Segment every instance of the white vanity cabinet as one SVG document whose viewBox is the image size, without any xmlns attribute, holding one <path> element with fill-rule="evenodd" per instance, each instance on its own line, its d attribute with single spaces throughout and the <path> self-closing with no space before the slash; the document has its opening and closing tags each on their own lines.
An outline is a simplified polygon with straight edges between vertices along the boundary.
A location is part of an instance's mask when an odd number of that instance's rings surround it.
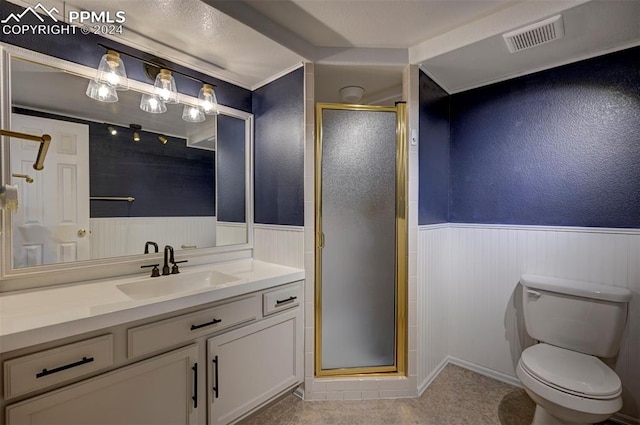
<svg viewBox="0 0 640 425">
<path fill-rule="evenodd" d="M 2 355 L 4 374 L 4 391 L 0 404 L 4 409 L 4 415 L 0 415 L 0 425 L 43 424 L 113 425 L 136 424 L 175 424 L 224 425 L 234 423 L 265 403 L 303 382 L 303 284 L 299 281 L 137 321 L 73 337 L 60 344 L 53 341 L 40 349 L 27 349 Z"/>
<path fill-rule="evenodd" d="M 27 424 L 38 425 L 64 424 L 68 425 L 129 424 L 172 424 L 197 424 L 199 406 L 197 405 L 198 349 L 196 344 L 133 364 L 82 382 L 47 393 L 6 407 L 7 425 Z"/>
<path fill-rule="evenodd" d="M 208 378 L 209 425 L 223 425 L 231 423 L 280 393 L 302 381 L 303 372 L 302 357 L 302 337 L 303 325 L 300 307 L 281 314 L 208 340 L 207 344 L 209 373 Z"/>
</svg>

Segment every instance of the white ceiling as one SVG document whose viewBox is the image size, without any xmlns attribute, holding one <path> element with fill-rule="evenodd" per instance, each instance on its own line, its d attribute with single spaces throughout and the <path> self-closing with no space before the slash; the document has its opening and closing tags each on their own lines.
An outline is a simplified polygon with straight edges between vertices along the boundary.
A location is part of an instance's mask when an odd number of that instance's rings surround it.
<svg viewBox="0 0 640 425">
<path fill-rule="evenodd" d="M 367 93 L 384 92 L 397 85 L 401 70 L 408 63 L 419 64 L 449 92 L 454 92 L 615 50 L 640 44 L 640 0 L 232 0 L 70 0 L 66 2 L 67 10 L 74 7 L 94 11 L 126 11 L 125 31 L 118 41 L 247 88 L 254 89 L 306 61 L 315 62 L 319 68 L 316 78 L 316 98 L 323 92 L 348 80 L 354 85 L 368 86 Z M 514 54 L 509 53 L 503 43 L 501 34 L 559 13 L 565 13 L 566 38 Z M 47 7 L 57 5 L 61 11 L 66 3 L 60 0 L 42 0 Z M 10 0 L 23 5 L 35 4 L 38 0 Z M 377 76 L 392 73 L 389 80 Z"/>
<path fill-rule="evenodd" d="M 433 0 L 427 1 L 405 0 L 350 1 L 268 0 L 245 0 L 250 6 L 278 24 L 288 29 L 314 46 L 339 47 L 408 48 L 418 43 L 451 30 L 477 18 L 492 13 L 516 2 L 516 0 L 453 1 L 449 0 Z"/>
</svg>

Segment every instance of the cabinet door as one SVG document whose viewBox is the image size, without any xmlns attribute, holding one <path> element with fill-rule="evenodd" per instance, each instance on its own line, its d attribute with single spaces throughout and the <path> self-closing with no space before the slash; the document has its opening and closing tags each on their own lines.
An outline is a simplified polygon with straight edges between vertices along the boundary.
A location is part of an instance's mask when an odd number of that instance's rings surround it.
<svg viewBox="0 0 640 425">
<path fill-rule="evenodd" d="M 103 375 L 8 406 L 6 410 L 7 425 L 27 424 L 34 425 L 63 424 L 67 425 L 120 424 L 152 425 L 167 424 L 195 424 L 197 420 L 197 399 L 196 382 L 198 350 L 196 345 L 192 345 L 107 373 Z"/>
<path fill-rule="evenodd" d="M 209 423 L 213 425 L 225 425 L 230 423 L 285 390 L 302 382 L 303 376 L 302 356 L 303 352 L 303 342 L 301 309 L 299 308 L 208 340 L 208 365 L 210 370 L 208 376 Z"/>
</svg>

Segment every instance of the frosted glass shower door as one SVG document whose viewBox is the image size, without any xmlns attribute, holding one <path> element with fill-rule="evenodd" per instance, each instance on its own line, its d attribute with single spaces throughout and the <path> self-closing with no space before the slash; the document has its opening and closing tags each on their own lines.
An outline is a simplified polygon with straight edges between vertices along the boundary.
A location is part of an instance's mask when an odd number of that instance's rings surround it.
<svg viewBox="0 0 640 425">
<path fill-rule="evenodd" d="M 316 150 L 316 183 L 317 199 L 316 224 L 319 234 L 316 255 L 317 278 L 319 287 L 317 338 L 320 346 L 316 353 L 320 360 L 316 365 L 318 375 L 396 371 L 397 315 L 396 255 L 397 235 L 396 193 L 397 183 L 397 116 L 395 108 L 363 107 L 353 110 L 346 105 L 320 105 L 317 111 L 321 115 L 320 138 Z"/>
</svg>

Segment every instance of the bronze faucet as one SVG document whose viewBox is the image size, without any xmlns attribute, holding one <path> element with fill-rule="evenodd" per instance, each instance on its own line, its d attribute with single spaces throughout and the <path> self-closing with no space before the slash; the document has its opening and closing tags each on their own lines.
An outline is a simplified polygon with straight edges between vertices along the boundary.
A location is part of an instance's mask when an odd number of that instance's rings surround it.
<svg viewBox="0 0 640 425">
<path fill-rule="evenodd" d="M 175 264 L 174 251 L 173 247 L 167 244 L 164 248 L 164 263 L 162 271 L 162 275 L 167 275 L 171 274 L 170 270 L 169 263 L 171 263 Z"/>
<path fill-rule="evenodd" d="M 159 249 L 158 244 L 152 241 L 147 241 L 145 244 L 144 254 L 148 254 L 149 252 L 149 246 L 153 246 L 155 249 L 155 253 L 159 253 Z"/>
</svg>

